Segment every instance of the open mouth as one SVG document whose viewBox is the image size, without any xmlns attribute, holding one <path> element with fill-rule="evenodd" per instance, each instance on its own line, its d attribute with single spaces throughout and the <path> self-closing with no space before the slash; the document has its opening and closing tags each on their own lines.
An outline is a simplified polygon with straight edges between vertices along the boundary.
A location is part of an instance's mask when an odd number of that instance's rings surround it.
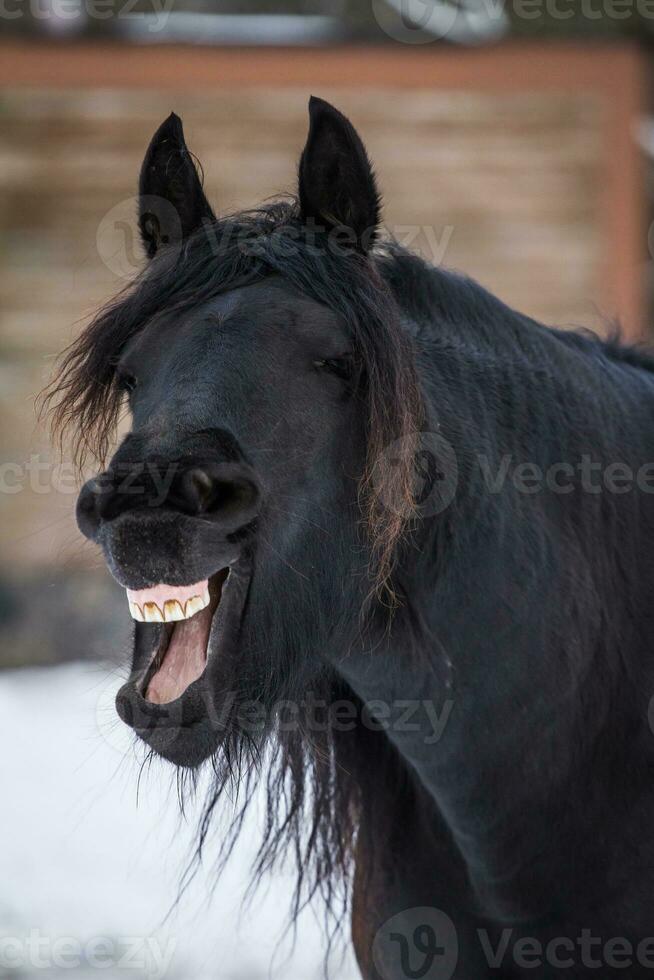
<svg viewBox="0 0 654 980">
<path fill-rule="evenodd" d="M 158 704 L 167 704 L 179 698 L 189 686 L 203 676 L 208 660 L 208 651 L 215 617 L 230 574 L 228 567 L 214 574 L 210 579 L 188 586 L 171 586 L 163 584 L 137 591 L 126 590 L 131 614 L 139 622 L 165 623 L 151 661 L 146 671 L 141 689 L 146 701 Z"/>
<path fill-rule="evenodd" d="M 119 716 L 159 755 L 178 765 L 196 767 L 213 752 L 228 731 L 233 704 L 239 651 L 252 574 L 251 558 L 244 553 L 203 581 L 182 587 L 165 584 L 128 592 L 128 599 L 135 622 L 134 652 L 131 676 L 117 694 L 116 705 Z"/>
</svg>

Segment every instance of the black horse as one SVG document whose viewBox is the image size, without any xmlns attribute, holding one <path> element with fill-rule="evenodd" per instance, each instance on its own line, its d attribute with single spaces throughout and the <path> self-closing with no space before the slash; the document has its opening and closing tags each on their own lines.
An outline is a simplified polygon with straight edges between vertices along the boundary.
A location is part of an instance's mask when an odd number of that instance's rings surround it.
<svg viewBox="0 0 654 980">
<path fill-rule="evenodd" d="M 132 674 L 116 699 L 119 714 L 153 750 L 190 774 L 210 759 L 216 780 L 201 834 L 230 779 L 240 781 L 246 801 L 258 777 L 268 781 L 268 820 L 257 872 L 262 873 L 288 843 L 296 850 L 300 896 L 322 892 L 338 918 L 349 895 L 355 949 L 365 978 L 649 976 L 654 968 L 654 750 L 649 714 L 654 684 L 654 504 L 654 362 L 636 350 L 584 335 L 551 330 L 508 308 L 470 280 L 433 267 L 392 241 L 378 241 L 379 197 L 367 153 L 349 121 L 324 101 L 311 99 L 309 136 L 300 160 L 298 197 L 221 219 L 213 215 L 175 115 L 164 122 L 147 151 L 140 179 L 140 228 L 150 263 L 132 286 L 100 314 L 68 351 L 54 389 L 57 425 L 76 424 L 81 448 L 105 455 L 118 413 L 127 400 L 134 424 L 104 473 L 82 489 L 77 507 L 81 531 L 101 545 L 113 575 L 125 586 L 136 622 Z"/>
</svg>

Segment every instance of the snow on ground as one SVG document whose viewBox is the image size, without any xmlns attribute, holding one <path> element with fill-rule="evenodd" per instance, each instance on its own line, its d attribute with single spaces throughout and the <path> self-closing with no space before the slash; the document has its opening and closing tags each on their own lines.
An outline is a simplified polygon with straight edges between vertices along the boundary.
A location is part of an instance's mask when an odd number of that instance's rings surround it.
<svg viewBox="0 0 654 980">
<path fill-rule="evenodd" d="M 323 980 L 325 938 L 314 913 L 302 913 L 294 948 L 291 935 L 282 943 L 294 880 L 290 869 L 275 874 L 247 907 L 242 904 L 249 866 L 259 838 L 255 818 L 250 818 L 233 857 L 216 886 L 210 858 L 175 908 L 179 882 L 194 840 L 197 810 L 182 821 L 168 767 L 158 762 L 137 782 L 142 754 L 115 715 L 112 698 L 122 679 L 97 665 L 71 664 L 61 667 L 10 671 L 0 674 L 0 774 L 2 789 L 0 868 L 0 977 L 24 980 L 35 978 L 138 978 L 183 980 Z M 330 975 L 335 980 L 354 980 L 359 976 L 349 949 L 333 958 Z"/>
</svg>

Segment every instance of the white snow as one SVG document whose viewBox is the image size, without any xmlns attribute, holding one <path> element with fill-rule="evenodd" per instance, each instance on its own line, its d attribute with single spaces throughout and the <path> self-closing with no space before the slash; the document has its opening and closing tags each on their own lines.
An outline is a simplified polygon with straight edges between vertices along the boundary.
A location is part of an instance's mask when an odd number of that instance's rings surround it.
<svg viewBox="0 0 654 980">
<path fill-rule="evenodd" d="M 146 977 L 156 980 L 323 980 L 325 938 L 315 912 L 302 913 L 294 946 L 286 930 L 293 885 L 292 869 L 275 874 L 248 906 L 241 905 L 258 839 L 256 816 L 249 818 L 233 857 L 217 884 L 210 856 L 176 907 L 177 888 L 195 838 L 198 809 L 181 819 L 170 767 L 158 762 L 142 774 L 137 797 L 137 783 L 144 750 L 135 748 L 133 737 L 116 716 L 112 700 L 122 678 L 97 665 L 75 664 L 0 673 L 0 777 L 2 786 L 0 868 L 0 977 L 41 978 Z M 329 975 L 335 980 L 355 980 L 359 977 L 350 948 L 333 958 Z"/>
</svg>

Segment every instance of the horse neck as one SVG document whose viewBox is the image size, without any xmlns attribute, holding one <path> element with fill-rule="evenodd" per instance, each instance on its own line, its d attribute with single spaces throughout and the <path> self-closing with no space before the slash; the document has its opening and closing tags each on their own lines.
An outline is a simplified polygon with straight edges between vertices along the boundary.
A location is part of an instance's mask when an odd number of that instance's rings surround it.
<svg viewBox="0 0 654 980">
<path fill-rule="evenodd" d="M 621 383 L 619 375 L 550 344 L 555 340 L 537 333 L 506 359 L 486 345 L 448 343 L 422 367 L 425 391 L 439 434 L 450 439 L 459 461 L 459 492 L 448 511 L 425 520 L 418 539 L 408 547 L 397 577 L 407 598 L 386 638 L 373 650 L 354 651 L 341 666 L 347 680 L 362 699 L 384 707 L 388 735 L 434 801 L 453 835 L 479 890 L 507 914 L 530 914 L 517 879 L 542 851 L 543 834 L 553 826 L 566 827 L 571 813 L 603 807 L 601 791 L 595 801 L 583 797 L 589 782 L 610 783 L 637 749 L 648 714 L 632 683 L 625 683 L 624 666 L 645 680 L 646 638 L 635 629 L 654 579 L 654 571 L 637 559 L 635 547 L 648 519 L 638 499 L 600 497 L 574 489 L 572 493 L 523 493 L 510 478 L 497 491 L 488 490 L 480 456 L 496 475 L 506 454 L 545 469 L 558 460 L 573 462 L 588 447 L 608 462 L 628 457 L 635 466 L 649 447 L 636 437 L 627 444 L 614 415 L 654 407 L 654 386 L 649 378 Z M 618 714 L 624 737 L 608 725 Z M 502 887 L 487 884 L 503 877 Z"/>
</svg>

